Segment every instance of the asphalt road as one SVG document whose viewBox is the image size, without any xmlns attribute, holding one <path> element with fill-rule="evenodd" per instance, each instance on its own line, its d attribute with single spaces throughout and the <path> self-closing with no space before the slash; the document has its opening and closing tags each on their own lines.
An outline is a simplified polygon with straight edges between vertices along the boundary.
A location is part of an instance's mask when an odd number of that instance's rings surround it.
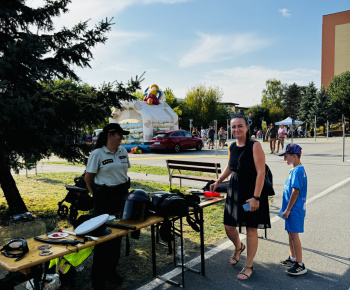
<svg viewBox="0 0 350 290">
<path fill-rule="evenodd" d="M 305 222 L 305 233 L 300 235 L 303 248 L 303 259 L 308 270 L 308 274 L 298 277 L 291 277 L 284 273 L 285 269 L 278 265 L 278 261 L 287 258 L 289 253 L 288 238 L 284 228 L 284 222 L 276 216 L 280 208 L 283 186 L 290 167 L 284 163 L 283 158 L 269 153 L 268 143 L 261 143 L 266 154 L 266 162 L 271 168 L 276 195 L 271 208 L 272 229 L 268 229 L 268 240 L 260 239 L 258 252 L 254 264 L 254 273 L 249 281 L 243 282 L 237 280 L 238 273 L 244 265 L 246 253 L 242 254 L 242 259 L 237 267 L 230 266 L 229 257 L 234 249 L 229 240 L 225 239 L 207 249 L 206 270 L 207 275 L 204 276 L 187 271 L 185 277 L 186 288 L 191 289 L 320 289 L 339 289 L 350 290 L 350 197 L 349 193 L 350 175 L 350 141 L 346 139 L 345 154 L 345 162 L 342 157 L 342 138 L 316 139 L 298 139 L 293 140 L 303 148 L 301 162 L 305 167 L 308 177 L 307 214 Z M 220 162 L 223 168 L 227 165 L 227 149 L 217 151 L 205 149 L 199 152 L 191 150 L 185 151 L 178 154 L 162 154 L 162 153 L 135 155 L 130 154 L 130 163 L 166 167 L 165 159 L 178 158 L 184 160 Z M 150 278 L 146 281 L 133 285 L 132 289 L 173 289 L 177 288 L 159 279 Z M 38 165 L 38 172 L 63 171 L 84 172 L 84 167 L 44 165 Z M 168 182 L 168 176 L 155 176 L 151 174 L 134 173 L 130 172 L 132 180 L 141 179 L 162 182 Z M 179 281 L 179 269 L 168 268 L 162 274 Z M 200 188 L 204 186 L 203 182 L 184 181 L 182 185 Z M 188 257 L 188 263 L 199 270 L 198 257 Z"/>
</svg>

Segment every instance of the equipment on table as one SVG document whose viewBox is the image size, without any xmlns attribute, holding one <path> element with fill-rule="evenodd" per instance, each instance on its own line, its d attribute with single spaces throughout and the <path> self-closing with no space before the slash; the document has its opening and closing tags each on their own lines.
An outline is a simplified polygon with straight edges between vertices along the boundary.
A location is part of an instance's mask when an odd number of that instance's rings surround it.
<svg viewBox="0 0 350 290">
<path fill-rule="evenodd" d="M 139 189 L 134 189 L 136 190 L 131 191 L 127 197 L 125 198 L 126 200 L 123 214 L 122 219 L 130 219 L 140 221 L 144 221 L 146 204 L 149 203 L 150 199 L 148 194 L 143 190 Z"/>
<path fill-rule="evenodd" d="M 66 245 L 70 245 L 75 246 L 79 243 L 85 244 L 84 243 L 86 242 L 79 240 L 75 239 L 69 240 L 54 240 L 46 239 L 38 237 L 34 237 L 34 240 L 42 242 L 51 244 Z"/>
<path fill-rule="evenodd" d="M 109 218 L 109 214 L 103 214 L 96 217 L 91 218 L 91 216 L 87 215 L 82 216 L 76 221 L 79 222 L 83 222 L 75 228 L 75 234 L 78 235 L 82 235 L 89 234 L 89 236 L 95 236 L 95 237 L 107 235 L 111 233 L 111 230 L 106 227 L 105 224 Z"/>
<path fill-rule="evenodd" d="M 216 192 L 206 191 L 204 193 L 205 197 L 220 197 L 220 193 Z"/>
<path fill-rule="evenodd" d="M 17 258 L 18 260 L 24 256 L 25 254 L 29 252 L 29 250 L 27 242 L 24 238 L 14 238 L 9 241 L 0 249 L 1 253 L 7 257 L 12 258 Z"/>
</svg>

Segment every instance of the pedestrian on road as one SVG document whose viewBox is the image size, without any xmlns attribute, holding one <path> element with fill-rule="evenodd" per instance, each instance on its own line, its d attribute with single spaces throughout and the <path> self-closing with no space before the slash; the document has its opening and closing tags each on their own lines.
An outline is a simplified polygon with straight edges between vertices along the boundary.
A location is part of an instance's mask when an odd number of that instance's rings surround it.
<svg viewBox="0 0 350 290">
<path fill-rule="evenodd" d="M 203 126 L 201 126 L 201 130 L 200 132 L 203 143 L 204 144 L 206 143 L 207 137 L 207 133 L 206 129 L 203 128 Z"/>
<path fill-rule="evenodd" d="M 96 148 L 91 154 L 88 160 L 85 177 L 85 181 L 90 192 L 93 196 L 94 200 L 93 216 L 97 216 L 103 214 L 115 215 L 121 218 L 125 202 L 124 198 L 128 195 L 129 181 L 127 174 L 127 169 L 131 167 L 126 149 L 120 146 L 123 139 L 123 135 L 128 135 L 130 131 L 124 131 L 118 123 L 111 123 L 104 127 L 103 131 L 99 134 L 96 144 Z M 120 237 L 95 246 L 91 274 L 92 283 L 93 289 L 105 289 L 107 279 L 113 279 L 114 283 L 121 284 L 124 280 L 118 273 L 116 269 L 120 256 L 121 237 Z"/>
<path fill-rule="evenodd" d="M 236 142 L 232 143 L 229 149 L 229 157 L 228 164 L 216 182 L 210 186 L 210 190 L 214 192 L 221 182 L 231 175 L 229 186 L 226 199 L 224 215 L 224 223 L 227 236 L 234 244 L 235 250 L 230 258 L 230 263 L 235 266 L 239 263 L 241 254 L 245 250 L 246 246 L 241 242 L 237 228 L 239 226 L 245 226 L 247 231 L 247 255 L 246 264 L 238 275 L 237 279 L 246 280 L 253 274 L 253 260 L 257 251 L 258 245 L 258 228 L 271 228 L 270 221 L 268 199 L 267 195 L 261 195 L 264 182 L 265 172 L 265 156 L 262 148 L 260 142 L 254 141 L 249 138 L 249 128 L 248 123 L 243 114 L 233 115 L 231 122 L 232 134 L 237 138 Z M 247 212 L 242 208 L 247 202 L 250 208 Z"/>
<path fill-rule="evenodd" d="M 267 136 L 270 144 L 271 154 L 275 153 L 275 149 L 277 137 L 277 134 L 278 132 L 273 123 L 271 123 L 269 129 L 267 131 Z"/>
<path fill-rule="evenodd" d="M 209 131 L 208 132 L 209 150 L 211 146 L 212 148 L 210 149 L 214 149 L 214 147 L 215 133 L 216 133 L 213 126 L 211 126 Z"/>
<path fill-rule="evenodd" d="M 283 156 L 287 164 L 294 166 L 290 170 L 289 174 L 285 183 L 283 194 L 282 207 L 279 215 L 285 219 L 285 229 L 288 233 L 289 239 L 290 254 L 287 260 L 279 262 L 283 265 L 289 267 L 289 269 L 285 271 L 291 275 L 300 275 L 305 274 L 307 270 L 302 260 L 302 246 L 299 237 L 299 233 L 304 233 L 304 221 L 306 210 L 307 182 L 307 177 L 304 166 L 300 163 L 300 157 L 303 149 L 297 144 L 288 144 L 285 150 L 279 156 Z"/>
<path fill-rule="evenodd" d="M 277 149 L 276 153 L 279 153 L 279 149 L 281 145 L 281 151 L 283 150 L 284 146 L 284 141 L 287 134 L 283 124 L 281 124 L 279 129 L 278 130 L 278 138 Z"/>
<path fill-rule="evenodd" d="M 219 147 L 225 148 L 224 147 L 224 146 L 226 142 L 226 132 L 223 127 L 221 127 L 218 133 L 219 139 Z"/>
</svg>

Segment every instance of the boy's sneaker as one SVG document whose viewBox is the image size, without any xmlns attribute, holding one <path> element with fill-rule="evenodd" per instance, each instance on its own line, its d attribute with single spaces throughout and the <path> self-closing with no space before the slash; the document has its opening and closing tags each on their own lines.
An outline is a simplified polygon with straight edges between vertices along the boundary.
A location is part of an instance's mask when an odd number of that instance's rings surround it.
<svg viewBox="0 0 350 290">
<path fill-rule="evenodd" d="M 292 261 L 289 255 L 288 259 L 284 260 L 279 262 L 280 264 L 287 267 L 291 267 L 293 266 L 295 262 Z"/>
<path fill-rule="evenodd" d="M 307 268 L 306 270 L 304 263 L 301 267 L 298 262 L 295 262 L 294 265 L 287 270 L 286 271 L 288 274 L 293 275 L 301 275 L 306 273 L 307 272 Z"/>
</svg>

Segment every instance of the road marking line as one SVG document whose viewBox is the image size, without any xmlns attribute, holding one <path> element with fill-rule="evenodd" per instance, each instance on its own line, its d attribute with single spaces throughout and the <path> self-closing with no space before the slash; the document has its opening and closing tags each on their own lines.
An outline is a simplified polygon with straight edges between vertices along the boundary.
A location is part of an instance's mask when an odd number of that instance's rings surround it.
<svg viewBox="0 0 350 290">
<path fill-rule="evenodd" d="M 320 198 L 341 187 L 350 181 L 350 177 L 334 185 L 318 194 L 307 200 L 306 205 L 314 201 L 319 198 Z M 205 253 L 205 259 L 209 258 L 222 251 L 232 246 L 232 242 L 229 240 L 225 242 L 206 252 Z M 139 290 L 150 290 L 155 288 L 165 283 L 165 281 L 158 279 L 160 278 L 155 278 L 150 282 L 136 289 Z M 182 273 L 180 268 L 175 268 L 175 269 L 161 276 L 165 279 L 169 280 Z M 200 256 L 198 256 L 185 264 L 189 267 L 192 267 L 200 263 Z M 271 219 L 271 224 L 283 220 L 280 217 L 276 216 Z M 240 234 L 239 237 L 243 241 L 246 237 L 246 235 Z"/>
<path fill-rule="evenodd" d="M 172 156 L 154 157 L 136 158 L 131 157 L 131 159 L 129 156 L 129 160 L 144 160 L 161 159 L 174 159 L 195 158 L 214 158 L 212 157 L 219 158 L 228 158 L 228 156 L 224 156 L 206 155 L 197 155 L 193 156 L 189 155 L 191 156 Z"/>
</svg>

